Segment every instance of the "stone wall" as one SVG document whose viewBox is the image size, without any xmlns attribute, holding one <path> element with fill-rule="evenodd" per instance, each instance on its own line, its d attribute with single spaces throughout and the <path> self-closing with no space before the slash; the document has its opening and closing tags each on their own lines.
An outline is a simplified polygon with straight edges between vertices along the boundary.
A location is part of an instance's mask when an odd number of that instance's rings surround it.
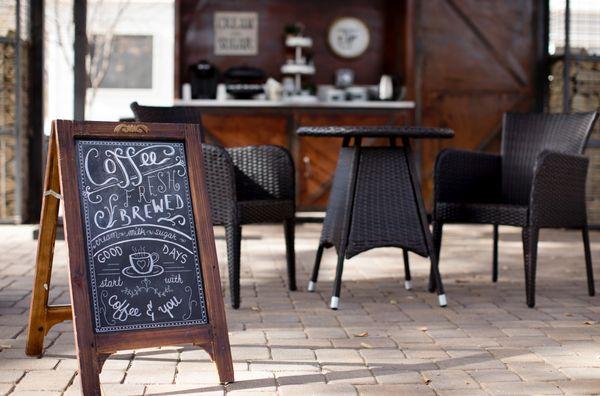
<svg viewBox="0 0 600 396">
<path fill-rule="evenodd" d="M 570 61 L 570 70 L 571 110 L 575 112 L 594 111 L 600 111 L 600 62 L 588 61 Z M 600 226 L 600 147 L 588 147 L 585 153 L 590 159 L 590 165 L 587 186 L 587 195 L 589 223 L 596 226 Z M 557 61 L 552 65 L 551 72 L 553 78 L 550 83 L 549 110 L 553 112 L 562 112 L 563 100 L 563 61 Z M 600 141 L 600 121 L 597 121 L 590 139 Z"/>
<path fill-rule="evenodd" d="M 26 194 L 22 187 L 21 192 L 21 208 L 20 213 L 16 202 L 17 196 L 17 180 L 21 177 L 22 184 L 26 187 L 27 173 L 27 156 L 25 131 L 27 131 L 26 118 L 26 105 L 21 106 L 21 123 L 20 127 L 21 141 L 21 168 L 17 176 L 17 152 L 16 147 L 17 125 L 16 120 L 17 114 L 16 91 L 17 86 L 16 82 L 17 78 L 15 64 L 16 55 L 14 37 L 10 33 L 0 43 L 0 222 L 21 222 Z M 26 45 L 21 45 L 21 76 L 27 76 L 26 69 Z M 25 95 L 26 89 L 26 80 L 22 77 L 21 86 L 21 103 L 27 103 Z"/>
</svg>

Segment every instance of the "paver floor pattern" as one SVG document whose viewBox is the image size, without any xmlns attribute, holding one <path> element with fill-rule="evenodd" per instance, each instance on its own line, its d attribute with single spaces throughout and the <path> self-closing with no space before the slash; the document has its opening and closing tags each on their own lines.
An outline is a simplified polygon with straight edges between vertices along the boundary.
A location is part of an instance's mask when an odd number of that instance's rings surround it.
<svg viewBox="0 0 600 396">
<path fill-rule="evenodd" d="M 539 246 L 537 308 L 526 308 L 520 230 L 508 227 L 501 228 L 499 282 L 491 283 L 491 226 L 446 226 L 440 266 L 444 278 L 449 307 L 438 308 L 436 296 L 426 291 L 429 261 L 411 254 L 414 290 L 405 291 L 401 250 L 392 248 L 373 250 L 345 262 L 340 310 L 332 311 L 328 307 L 336 260 L 333 250 L 325 253 L 316 293 L 304 291 L 312 266 L 320 232 L 319 224 L 298 225 L 296 243 L 299 291 L 289 292 L 286 285 L 285 250 L 282 226 L 245 226 L 242 245 L 241 310 L 226 309 L 237 383 L 219 386 L 216 372 L 205 351 L 189 346 L 176 346 L 119 352 L 108 360 L 100 377 L 105 395 L 213 395 L 245 393 L 291 395 L 461 395 L 600 394 L 600 297 L 587 296 L 583 251 L 579 231 L 542 231 Z M 33 226 L 0 226 L 0 395 L 80 395 L 71 321 L 59 325 L 50 330 L 42 358 L 26 357 L 24 350 L 36 245 L 32 238 Z M 65 242 L 58 241 L 50 302 L 68 303 Z M 223 290 L 228 291 L 225 243 L 222 230 L 216 229 Z M 600 233 L 591 233 L 593 258 L 600 261 Z"/>
</svg>

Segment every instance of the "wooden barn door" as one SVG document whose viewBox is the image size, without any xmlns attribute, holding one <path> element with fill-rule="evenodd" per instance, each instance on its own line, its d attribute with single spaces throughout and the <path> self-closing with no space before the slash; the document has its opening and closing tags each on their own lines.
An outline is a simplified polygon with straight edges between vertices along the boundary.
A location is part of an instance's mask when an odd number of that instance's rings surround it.
<svg viewBox="0 0 600 396">
<path fill-rule="evenodd" d="M 531 0 L 425 0 L 418 3 L 417 42 L 417 60 L 418 64 L 417 87 L 419 94 L 421 124 L 427 126 L 441 126 L 453 128 L 456 133 L 455 139 L 444 141 L 424 141 L 421 146 L 423 187 L 428 203 L 431 202 L 435 157 L 443 147 L 455 147 L 493 151 L 498 150 L 502 114 L 507 111 L 533 111 L 536 94 L 536 84 L 539 54 L 538 42 L 540 23 L 539 14 L 543 1 Z"/>
</svg>

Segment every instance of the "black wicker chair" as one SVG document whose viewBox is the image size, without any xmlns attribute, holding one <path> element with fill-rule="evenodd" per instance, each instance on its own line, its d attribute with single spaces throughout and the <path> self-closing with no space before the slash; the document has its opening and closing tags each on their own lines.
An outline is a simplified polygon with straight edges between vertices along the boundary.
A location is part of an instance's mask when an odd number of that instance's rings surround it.
<svg viewBox="0 0 600 396">
<path fill-rule="evenodd" d="M 296 290 L 294 241 L 295 215 L 295 177 L 293 161 L 288 151 L 281 147 L 269 145 L 229 148 L 225 149 L 211 144 L 203 144 L 203 150 L 207 185 L 213 225 L 225 226 L 226 234 L 231 302 L 233 308 L 240 308 L 240 262 L 242 225 L 247 224 L 284 222 L 289 290 Z M 185 123 L 202 124 L 199 112 L 195 109 L 187 107 L 163 107 L 141 106 L 133 101 L 131 108 L 137 121 L 146 122 Z"/>
<path fill-rule="evenodd" d="M 501 155 L 450 149 L 442 151 L 438 156 L 435 168 L 435 200 L 433 218 L 433 232 L 434 244 L 439 256 L 443 223 L 473 223 L 493 225 L 493 263 L 492 280 L 496 283 L 498 274 L 498 225 L 505 225 L 522 227 L 527 305 L 533 308 L 535 304 L 535 283 L 538 236 L 540 228 L 574 228 L 582 230 L 588 281 L 588 290 L 590 297 L 595 294 L 589 242 L 585 196 L 585 184 L 589 159 L 582 155 L 597 114 L 593 112 L 570 114 L 505 114 L 503 121 Z M 435 290 L 435 284 L 430 276 L 430 290 Z"/>
</svg>

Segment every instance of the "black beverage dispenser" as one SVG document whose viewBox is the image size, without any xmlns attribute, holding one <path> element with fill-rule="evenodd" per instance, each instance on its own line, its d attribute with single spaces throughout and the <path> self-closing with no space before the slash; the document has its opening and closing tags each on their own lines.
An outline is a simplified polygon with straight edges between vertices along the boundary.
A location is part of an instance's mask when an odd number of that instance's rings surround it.
<svg viewBox="0 0 600 396">
<path fill-rule="evenodd" d="M 190 74 L 190 79 L 193 99 L 215 99 L 216 97 L 217 86 L 219 81 L 219 73 L 217 68 L 209 62 L 203 60 L 195 64 L 190 66 L 189 70 Z"/>
</svg>

